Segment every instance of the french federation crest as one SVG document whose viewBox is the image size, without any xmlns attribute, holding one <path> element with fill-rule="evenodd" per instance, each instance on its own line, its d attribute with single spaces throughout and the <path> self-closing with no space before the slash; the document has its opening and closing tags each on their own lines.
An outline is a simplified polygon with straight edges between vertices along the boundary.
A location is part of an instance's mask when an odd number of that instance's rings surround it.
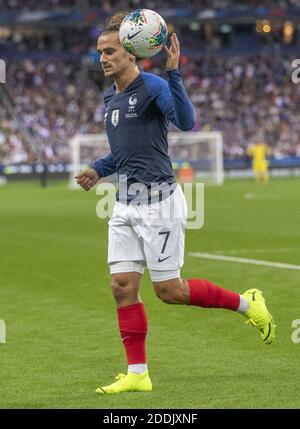
<svg viewBox="0 0 300 429">
<path fill-rule="evenodd" d="M 129 99 L 129 104 L 133 109 L 133 105 L 134 107 L 137 103 L 137 98 L 135 93 L 131 95 Z"/>
<path fill-rule="evenodd" d="M 119 109 L 115 110 L 112 111 L 111 120 L 112 123 L 115 127 L 118 123 L 119 119 Z"/>
</svg>

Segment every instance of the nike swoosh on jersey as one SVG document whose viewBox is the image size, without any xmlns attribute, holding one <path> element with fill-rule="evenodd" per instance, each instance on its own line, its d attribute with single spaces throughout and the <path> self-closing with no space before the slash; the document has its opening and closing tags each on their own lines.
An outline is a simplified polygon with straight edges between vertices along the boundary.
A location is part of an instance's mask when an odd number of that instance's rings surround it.
<svg viewBox="0 0 300 429">
<path fill-rule="evenodd" d="M 129 40 L 130 40 L 140 33 L 140 32 L 144 30 L 142 29 L 132 35 L 128 35 L 127 38 Z"/>
<path fill-rule="evenodd" d="M 158 262 L 162 262 L 171 257 L 172 256 L 168 256 L 168 257 L 161 259 L 162 258 L 158 258 Z"/>
</svg>

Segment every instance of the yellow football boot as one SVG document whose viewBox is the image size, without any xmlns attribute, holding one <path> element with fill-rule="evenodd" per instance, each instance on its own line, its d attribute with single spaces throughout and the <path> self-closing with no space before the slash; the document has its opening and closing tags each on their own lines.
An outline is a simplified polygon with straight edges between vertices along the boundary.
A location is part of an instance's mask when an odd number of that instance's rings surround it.
<svg viewBox="0 0 300 429">
<path fill-rule="evenodd" d="M 252 324 L 254 326 L 260 331 L 260 335 L 262 339 L 266 344 L 270 344 L 275 338 L 276 334 L 276 326 L 272 317 L 267 308 L 265 304 L 265 300 L 263 296 L 261 291 L 257 289 L 251 289 L 246 291 L 243 295 L 249 304 L 249 309 L 244 315 L 250 319 L 246 323 Z"/>
<path fill-rule="evenodd" d="M 128 374 L 118 374 L 114 383 L 110 385 L 102 387 L 97 388 L 95 392 L 102 394 L 112 394 L 126 392 L 146 392 L 152 390 L 152 384 L 148 374 L 147 370 L 141 374 L 137 374 L 129 372 Z"/>
</svg>

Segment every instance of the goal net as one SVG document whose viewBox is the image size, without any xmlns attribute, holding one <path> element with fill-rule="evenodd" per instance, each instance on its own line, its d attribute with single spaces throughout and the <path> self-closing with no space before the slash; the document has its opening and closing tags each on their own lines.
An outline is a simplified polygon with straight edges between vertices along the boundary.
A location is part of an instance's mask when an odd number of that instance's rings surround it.
<svg viewBox="0 0 300 429">
<path fill-rule="evenodd" d="M 177 178 L 178 182 L 193 181 L 222 185 L 224 180 L 223 161 L 223 141 L 221 132 L 170 132 L 168 135 L 169 147 L 169 153 Z M 70 184 L 70 188 L 78 188 L 74 177 L 80 170 L 88 167 L 88 165 L 97 160 L 106 156 L 110 151 L 106 133 L 96 134 L 77 135 L 70 140 L 71 163 Z M 112 176 L 108 180 L 116 181 L 116 175 Z"/>
</svg>

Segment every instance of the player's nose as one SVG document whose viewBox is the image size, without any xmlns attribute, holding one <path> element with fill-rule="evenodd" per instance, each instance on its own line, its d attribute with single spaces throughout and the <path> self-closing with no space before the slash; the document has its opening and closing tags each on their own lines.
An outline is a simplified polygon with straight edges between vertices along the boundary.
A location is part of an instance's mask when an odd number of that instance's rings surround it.
<svg viewBox="0 0 300 429">
<path fill-rule="evenodd" d="M 101 54 L 99 60 L 100 64 L 102 64 L 102 66 L 105 61 L 105 55 L 103 54 Z"/>
</svg>

